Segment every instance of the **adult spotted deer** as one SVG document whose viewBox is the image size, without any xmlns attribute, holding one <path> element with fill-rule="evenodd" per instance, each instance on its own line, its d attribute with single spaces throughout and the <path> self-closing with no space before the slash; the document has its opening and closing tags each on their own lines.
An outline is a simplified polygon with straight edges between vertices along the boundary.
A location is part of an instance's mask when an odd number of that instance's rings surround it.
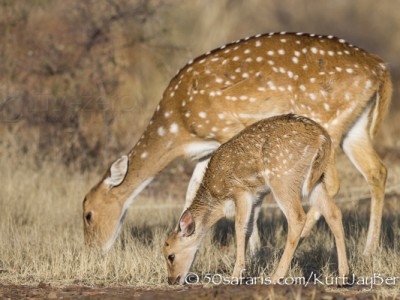
<svg viewBox="0 0 400 300">
<path fill-rule="evenodd" d="M 302 207 L 301 197 L 309 197 L 312 206 L 316 211 L 324 216 L 335 237 L 339 264 L 339 276 L 348 275 L 348 270 L 341 213 L 328 194 L 323 178 L 329 161 L 331 146 L 330 137 L 324 129 L 312 120 L 294 115 L 283 115 L 262 120 L 248 127 L 216 150 L 209 163 L 203 179 L 191 204 L 183 213 L 176 229 L 165 243 L 163 251 L 167 264 L 169 284 L 179 283 L 183 284 L 202 240 L 212 225 L 225 215 L 224 210 L 228 202 L 234 201 L 236 213 L 235 224 L 237 250 L 235 267 L 232 276 L 238 278 L 245 267 L 245 250 L 248 238 L 255 227 L 256 209 L 260 205 L 265 193 L 271 192 L 288 220 L 288 236 L 284 252 L 272 280 L 275 282 L 286 274 L 306 221 L 306 216 Z"/>
<path fill-rule="evenodd" d="M 231 43 L 209 52 L 191 61 L 172 79 L 143 134 L 131 151 L 114 162 L 98 184 L 87 194 L 83 203 L 83 214 L 85 242 L 89 245 L 98 245 L 107 251 L 115 241 L 128 206 L 153 177 L 169 163 L 181 155 L 199 160 L 191 180 L 187 194 L 186 208 L 191 202 L 208 162 L 204 160 L 222 144 L 246 127 L 257 121 L 271 116 L 289 113 L 307 116 L 323 126 L 329 133 L 333 142 L 331 158 L 324 178 L 331 198 L 338 192 L 339 186 L 335 164 L 335 150 L 340 146 L 365 178 L 371 190 L 371 212 L 365 254 L 374 252 L 378 244 L 380 231 L 385 183 L 387 171 L 373 147 L 372 139 L 389 106 L 392 86 L 389 73 L 381 59 L 332 36 L 318 36 L 311 34 L 281 32 L 254 36 Z M 303 235 L 306 235 L 320 215 L 312 207 Z"/>
</svg>

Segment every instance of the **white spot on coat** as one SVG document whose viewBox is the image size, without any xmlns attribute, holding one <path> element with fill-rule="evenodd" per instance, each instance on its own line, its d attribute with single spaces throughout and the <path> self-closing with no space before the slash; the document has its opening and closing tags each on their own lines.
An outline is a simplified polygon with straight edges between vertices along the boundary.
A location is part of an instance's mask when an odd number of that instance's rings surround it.
<svg viewBox="0 0 400 300">
<path fill-rule="evenodd" d="M 204 112 L 200 112 L 199 115 L 199 117 L 204 119 L 205 117 L 206 119 L 207 114 Z"/>
<path fill-rule="evenodd" d="M 163 127 L 159 127 L 157 131 L 159 136 L 164 136 L 165 134 L 165 129 Z"/>
<path fill-rule="evenodd" d="M 176 123 L 172 123 L 170 126 L 170 132 L 176 134 L 178 132 L 179 128 L 177 124 Z"/>
</svg>

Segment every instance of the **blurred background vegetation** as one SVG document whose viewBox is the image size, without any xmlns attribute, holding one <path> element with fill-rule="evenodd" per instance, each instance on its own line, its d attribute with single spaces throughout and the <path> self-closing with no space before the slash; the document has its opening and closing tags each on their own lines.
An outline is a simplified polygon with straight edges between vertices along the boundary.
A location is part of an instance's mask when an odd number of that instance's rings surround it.
<svg viewBox="0 0 400 300">
<path fill-rule="evenodd" d="M 395 90 L 391 112 L 378 138 L 379 149 L 385 153 L 399 146 L 400 142 L 395 133 L 400 129 L 399 121 L 400 37 L 400 1 L 394 0 L 378 1 L 373 0 L 353 1 L 344 0 L 330 1 L 295 0 L 220 0 L 216 1 L 188 0 L 103 0 L 99 1 L 61 0 L 0 0 L 0 155 L 33 155 L 39 165 L 46 160 L 56 161 L 77 171 L 103 171 L 116 156 L 129 150 L 140 136 L 170 79 L 189 60 L 211 49 L 242 37 L 273 31 L 297 31 L 339 36 L 360 47 L 377 54 L 389 63 L 393 77 Z M 186 173 L 190 174 L 190 166 L 183 166 L 180 170 L 189 169 Z"/>
</svg>

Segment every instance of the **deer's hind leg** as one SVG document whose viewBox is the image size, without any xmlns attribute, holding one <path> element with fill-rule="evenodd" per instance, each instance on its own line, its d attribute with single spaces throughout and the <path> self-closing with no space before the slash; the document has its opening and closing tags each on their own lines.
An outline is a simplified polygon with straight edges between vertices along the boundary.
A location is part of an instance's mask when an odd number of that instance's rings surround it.
<svg viewBox="0 0 400 300">
<path fill-rule="evenodd" d="M 367 129 L 368 123 L 367 113 L 363 115 L 349 132 L 343 142 L 343 149 L 345 153 L 356 167 L 362 174 L 366 180 L 369 186 L 371 194 L 371 204 L 370 219 L 366 245 L 363 253 L 366 255 L 374 253 L 379 243 L 383 206 L 384 202 L 385 186 L 387 175 L 387 170 L 385 166 L 374 149 Z"/>
</svg>

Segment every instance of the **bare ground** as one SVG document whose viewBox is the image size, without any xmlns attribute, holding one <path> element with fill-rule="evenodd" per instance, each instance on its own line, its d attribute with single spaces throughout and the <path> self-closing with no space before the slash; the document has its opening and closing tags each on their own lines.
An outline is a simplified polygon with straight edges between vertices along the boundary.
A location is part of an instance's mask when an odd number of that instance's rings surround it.
<svg viewBox="0 0 400 300">
<path fill-rule="evenodd" d="M 349 289 L 344 289 L 332 288 L 327 290 L 321 287 L 309 286 L 308 287 L 292 285 L 293 286 L 265 286 L 261 285 L 251 286 L 217 286 L 205 287 L 201 285 L 171 289 L 164 289 L 124 287 L 99 287 L 93 288 L 74 285 L 61 288 L 57 288 L 42 283 L 35 287 L 10 285 L 6 286 L 0 286 L 0 297 L 14 299 L 28 298 L 67 299 L 84 299 L 88 298 L 95 299 L 306 299 L 323 299 L 328 300 L 349 298 L 356 299 L 376 299 L 379 297 L 372 291 L 368 291 L 368 286 L 359 286 Z M 390 297 L 393 299 L 400 299 L 400 295 Z"/>
</svg>

